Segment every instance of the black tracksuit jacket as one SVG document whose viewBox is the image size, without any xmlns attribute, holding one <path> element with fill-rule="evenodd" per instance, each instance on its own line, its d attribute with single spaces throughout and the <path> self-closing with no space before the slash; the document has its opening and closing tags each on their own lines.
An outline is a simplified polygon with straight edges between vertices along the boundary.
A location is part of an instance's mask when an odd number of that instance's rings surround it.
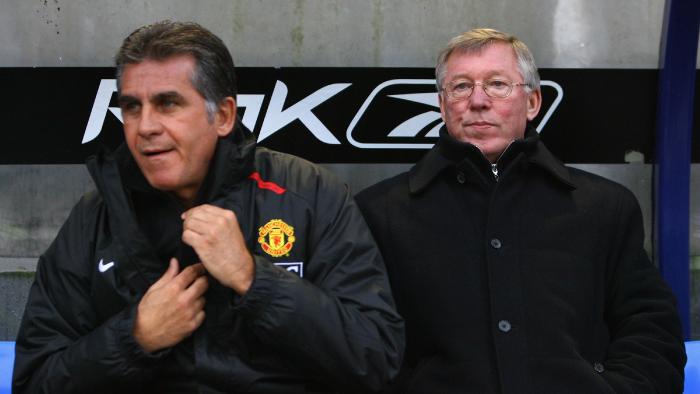
<svg viewBox="0 0 700 394">
<path fill-rule="evenodd" d="M 368 229 L 345 185 L 321 168 L 296 157 L 256 147 L 253 137 L 239 129 L 219 142 L 212 165 L 197 200 L 234 211 L 255 261 L 256 276 L 248 293 L 242 298 L 210 277 L 210 287 L 206 295 L 206 318 L 199 330 L 175 347 L 147 355 L 134 340 L 132 333 L 137 304 L 147 289 L 163 274 L 171 257 L 178 257 L 182 266 L 198 261 L 195 252 L 181 241 L 183 207 L 170 195 L 150 188 L 124 145 L 112 155 L 98 155 L 87 162 L 98 191 L 86 194 L 73 210 L 49 249 L 40 258 L 16 344 L 13 389 L 15 393 L 293 392 L 368 391 L 379 389 L 396 375 L 403 352 L 403 321 L 395 311 L 383 262 Z"/>
</svg>

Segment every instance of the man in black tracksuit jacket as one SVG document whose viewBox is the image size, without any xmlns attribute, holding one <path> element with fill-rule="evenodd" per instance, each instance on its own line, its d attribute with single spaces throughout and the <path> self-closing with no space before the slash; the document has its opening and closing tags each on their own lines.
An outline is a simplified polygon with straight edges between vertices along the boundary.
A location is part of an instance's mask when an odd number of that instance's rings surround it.
<svg viewBox="0 0 700 394">
<path fill-rule="evenodd" d="M 47 251 L 41 256 L 17 340 L 13 384 L 14 393 L 235 392 L 354 392 L 378 390 L 396 375 L 403 350 L 403 322 L 395 310 L 382 260 L 365 223 L 345 186 L 324 170 L 304 160 L 255 146 L 255 137 L 241 126 L 235 128 L 235 79 L 229 53 L 219 39 L 196 24 L 162 22 L 136 30 L 125 42 L 117 58 L 120 94 L 126 143 L 112 154 L 102 154 L 88 160 L 88 167 L 98 190 L 83 196 Z M 223 85 L 233 88 L 217 96 L 206 83 L 211 51 L 222 57 Z"/>
<path fill-rule="evenodd" d="M 535 118 L 540 106 L 539 80 L 532 56 L 520 40 L 491 29 L 476 29 L 454 38 L 441 54 L 436 72 L 444 125 L 436 146 L 408 172 L 372 186 L 356 196 L 383 253 L 399 311 L 406 320 L 406 354 L 395 393 L 568 393 L 682 393 L 683 386 L 684 346 L 674 297 L 644 252 L 641 212 L 633 194 L 623 186 L 584 171 L 565 167 L 548 151 L 535 130 L 526 128 L 526 121 Z"/>
</svg>

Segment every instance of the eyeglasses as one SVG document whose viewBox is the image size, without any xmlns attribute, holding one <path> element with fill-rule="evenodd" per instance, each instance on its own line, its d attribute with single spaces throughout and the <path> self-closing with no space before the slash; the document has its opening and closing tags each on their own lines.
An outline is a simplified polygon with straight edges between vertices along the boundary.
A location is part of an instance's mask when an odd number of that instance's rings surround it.
<svg viewBox="0 0 700 394">
<path fill-rule="evenodd" d="M 529 86 L 525 83 L 519 83 L 496 79 L 492 79 L 481 82 L 474 82 L 464 79 L 458 79 L 452 81 L 442 88 L 451 99 L 456 100 L 466 99 L 472 95 L 475 86 L 480 85 L 488 97 L 501 99 L 506 98 L 511 94 L 514 86 Z"/>
</svg>

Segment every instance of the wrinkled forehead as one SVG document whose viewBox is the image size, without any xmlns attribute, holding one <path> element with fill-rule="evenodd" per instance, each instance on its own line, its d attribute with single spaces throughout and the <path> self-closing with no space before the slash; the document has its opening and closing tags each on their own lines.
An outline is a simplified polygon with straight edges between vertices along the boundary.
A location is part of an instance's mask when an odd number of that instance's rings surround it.
<svg viewBox="0 0 700 394">
<path fill-rule="evenodd" d="M 445 75 L 458 75 L 473 72 L 481 74 L 499 74 L 522 77 L 522 71 L 518 62 L 516 53 L 512 46 L 507 43 L 497 41 L 478 46 L 468 47 L 459 47 L 454 49 L 449 55 L 446 60 L 446 64 Z"/>
<path fill-rule="evenodd" d="M 133 95 L 137 92 L 145 93 L 146 92 L 177 91 L 195 89 L 192 81 L 194 69 L 194 61 L 191 57 L 185 56 L 178 56 L 164 59 L 146 59 L 137 63 L 130 63 L 124 66 L 121 84 L 120 95 Z"/>
<path fill-rule="evenodd" d="M 490 41 L 472 45 L 465 45 L 454 48 L 446 59 L 446 62 L 455 57 L 470 56 L 477 58 L 488 56 L 492 53 L 497 53 L 498 56 L 516 59 L 517 57 L 515 50 L 509 43 L 501 41 Z"/>
</svg>

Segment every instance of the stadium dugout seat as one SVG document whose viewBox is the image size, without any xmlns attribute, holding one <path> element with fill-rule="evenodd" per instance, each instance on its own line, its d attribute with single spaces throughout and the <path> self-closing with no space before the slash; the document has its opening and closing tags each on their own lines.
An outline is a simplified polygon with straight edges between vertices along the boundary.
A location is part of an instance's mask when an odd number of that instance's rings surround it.
<svg viewBox="0 0 700 394">
<path fill-rule="evenodd" d="M 685 388 L 684 392 L 688 394 L 695 394 L 700 393 L 700 341 L 688 341 L 686 344 L 686 351 L 688 359 L 685 369 Z M 11 382 L 14 357 L 15 342 L 4 342 L 0 341 L 0 394 L 11 394 Z"/>
<path fill-rule="evenodd" d="M 700 341 L 687 341 L 685 344 L 686 347 L 687 361 L 685 368 L 685 382 L 684 393 L 690 394 L 693 393 L 700 393 Z"/>
<path fill-rule="evenodd" d="M 0 341 L 0 394 L 11 394 L 11 386 L 12 374 L 14 359 L 14 354 L 15 342 L 8 342 Z"/>
</svg>

